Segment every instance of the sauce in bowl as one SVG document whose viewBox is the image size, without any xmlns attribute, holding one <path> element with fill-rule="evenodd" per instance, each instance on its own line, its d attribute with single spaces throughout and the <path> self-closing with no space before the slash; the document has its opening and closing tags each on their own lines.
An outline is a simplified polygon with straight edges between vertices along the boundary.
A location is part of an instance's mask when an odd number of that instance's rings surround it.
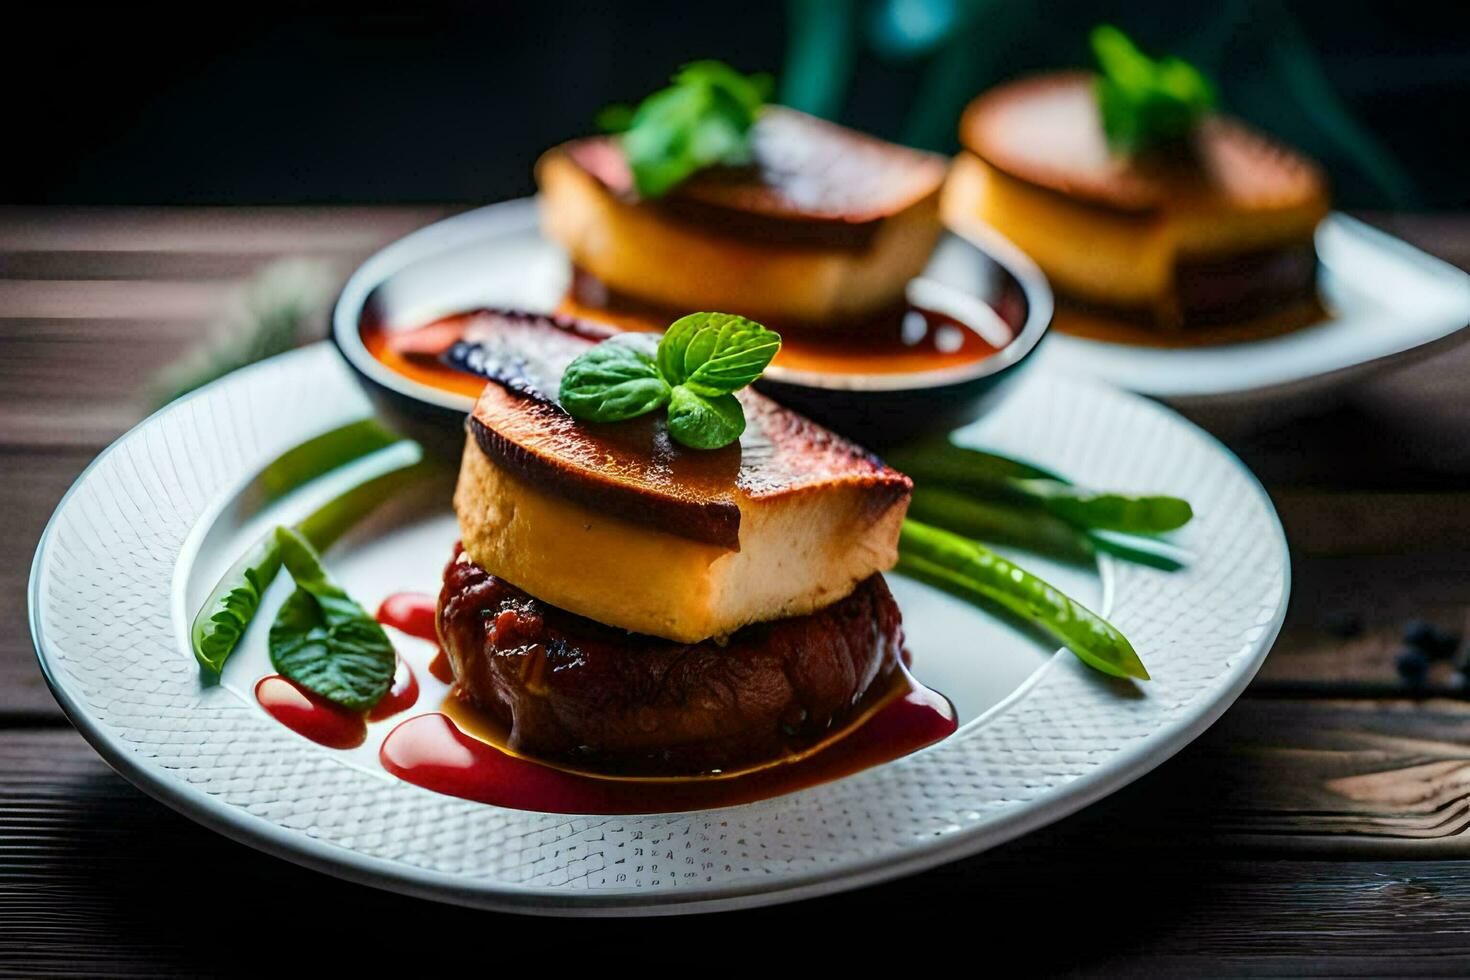
<svg viewBox="0 0 1470 980">
<path fill-rule="evenodd" d="M 976 364 L 992 356 L 1015 337 L 1019 316 L 972 299 L 957 311 L 951 302 L 906 307 L 842 329 L 788 328 L 772 325 L 782 333 L 782 347 L 767 376 L 779 379 L 783 370 L 808 375 L 848 376 L 925 374 Z M 376 319 L 365 319 L 359 330 L 365 348 L 376 361 L 404 378 L 445 391 L 475 399 L 483 388 L 484 378 L 447 364 L 443 355 L 459 340 L 471 338 L 470 329 L 481 311 L 466 311 L 410 328 L 392 328 Z M 609 306 L 586 306 L 569 293 L 557 313 L 614 332 L 659 332 L 677 317 L 624 302 Z"/>
</svg>

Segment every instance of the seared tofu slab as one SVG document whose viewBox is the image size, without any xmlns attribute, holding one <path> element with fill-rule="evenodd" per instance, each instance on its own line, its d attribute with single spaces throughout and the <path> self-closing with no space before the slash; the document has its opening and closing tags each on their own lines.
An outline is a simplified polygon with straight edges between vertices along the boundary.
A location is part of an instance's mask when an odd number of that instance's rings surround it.
<svg viewBox="0 0 1470 980">
<path fill-rule="evenodd" d="M 469 429 L 455 500 L 465 551 L 478 565 L 543 601 L 609 625 L 687 643 L 728 634 L 747 624 L 807 614 L 847 596 L 858 583 L 896 563 L 898 534 L 911 491 L 910 480 L 845 439 L 749 390 L 739 393 L 748 421 L 740 442 L 712 452 L 689 449 L 671 441 L 661 416 L 600 425 L 577 422 L 544 393 L 560 372 L 549 360 L 531 369 L 523 359 L 499 381 L 492 377 L 467 423 Z M 546 319 L 541 326 L 574 353 L 590 341 Z M 519 317 L 513 330 L 535 329 Z"/>
<path fill-rule="evenodd" d="M 841 321 L 901 304 L 906 283 L 923 271 L 940 233 L 938 198 L 947 167 L 943 158 L 899 146 L 784 108 L 772 107 L 763 114 L 752 132 L 753 163 L 747 168 L 715 168 L 699 173 L 659 200 L 639 199 L 618 145 L 608 137 L 577 140 L 547 151 L 537 166 L 544 231 L 567 250 L 575 266 L 614 294 L 644 303 L 681 310 L 716 309 L 746 315 L 775 326 L 841 326 Z"/>
</svg>

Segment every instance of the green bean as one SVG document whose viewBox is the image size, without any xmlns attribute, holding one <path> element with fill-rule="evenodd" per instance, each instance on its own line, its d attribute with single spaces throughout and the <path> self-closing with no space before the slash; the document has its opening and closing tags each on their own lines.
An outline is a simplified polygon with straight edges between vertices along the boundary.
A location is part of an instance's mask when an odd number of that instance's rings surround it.
<svg viewBox="0 0 1470 980">
<path fill-rule="evenodd" d="M 1009 490 L 1028 500 L 1034 501 L 1051 513 L 1079 528 L 1118 531 L 1134 534 L 1150 534 L 1171 531 L 1183 526 L 1192 518 L 1192 508 L 1186 500 L 1168 496 L 1137 496 L 1094 492 L 1056 481 L 1029 479 L 1009 481 Z"/>
<path fill-rule="evenodd" d="M 1155 495 L 1137 496 L 1095 491 L 1075 486 L 1071 481 L 1026 462 L 942 441 L 929 441 L 898 449 L 889 455 L 889 462 L 922 484 L 962 489 L 985 498 L 1034 505 L 1081 530 L 1108 530 L 1136 534 L 1154 534 L 1178 529 L 1193 517 L 1189 503 L 1179 498 Z"/>
<path fill-rule="evenodd" d="M 1127 639 L 1115 627 L 1050 585 L 972 540 L 913 520 L 906 520 L 901 531 L 899 571 L 966 597 L 987 600 L 1040 627 L 1063 644 L 1090 667 L 1116 677 L 1148 679 L 1149 674 Z"/>
<path fill-rule="evenodd" d="M 956 445 L 946 439 L 925 441 L 892 450 L 885 458 L 888 463 L 918 480 L 924 480 L 983 490 L 1004 486 L 1009 480 L 1043 479 L 1066 483 L 1062 477 L 1026 462 L 993 453 Z"/>
<path fill-rule="evenodd" d="M 273 531 L 260 538 L 221 578 L 191 623 L 191 648 L 205 673 L 217 676 L 243 636 L 260 605 L 261 599 L 279 572 L 282 563 Z M 375 453 L 381 460 L 373 475 L 315 510 L 295 527 L 317 550 L 323 550 L 398 490 L 420 477 L 430 465 L 418 443 L 402 439 Z M 311 465 L 297 465 L 294 471 L 303 484 L 325 471 Z M 355 444 L 366 447 L 376 440 L 369 436 Z M 337 455 L 338 465 L 351 460 Z M 306 457 L 298 457 L 299 463 L 307 463 Z"/>
<path fill-rule="evenodd" d="M 285 452 L 265 467 L 256 480 L 266 500 L 275 499 L 340 466 L 400 441 L 401 437 L 386 428 L 371 417 L 352 422 L 302 443 Z"/>
<path fill-rule="evenodd" d="M 1085 533 L 1094 549 L 1134 563 L 1146 565 L 1166 571 L 1175 571 L 1185 566 L 1191 558 L 1189 552 L 1170 543 L 1152 538 L 1101 530 L 1090 530 Z"/>
<path fill-rule="evenodd" d="M 1059 518 L 1033 505 L 987 500 L 942 486 L 921 486 L 914 489 L 908 513 L 912 518 L 971 538 L 1011 545 L 1072 562 L 1088 562 L 1094 557 L 1094 548 L 1090 539 Z"/>
</svg>

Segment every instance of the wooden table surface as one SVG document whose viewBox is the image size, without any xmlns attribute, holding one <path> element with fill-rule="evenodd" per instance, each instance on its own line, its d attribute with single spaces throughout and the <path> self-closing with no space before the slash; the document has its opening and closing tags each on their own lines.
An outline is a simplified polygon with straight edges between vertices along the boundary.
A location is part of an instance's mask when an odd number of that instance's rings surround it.
<svg viewBox="0 0 1470 980">
<path fill-rule="evenodd" d="M 1399 683 L 1392 663 L 1404 621 L 1417 617 L 1462 630 L 1470 613 L 1470 344 L 1350 390 L 1341 404 L 1231 443 L 1269 488 L 1292 542 L 1294 589 L 1287 624 L 1255 683 L 1208 734 L 1134 786 L 1066 821 L 986 854 L 906 880 L 801 905 L 673 922 L 571 925 L 637 937 L 641 953 L 692 937 L 737 956 L 768 945 L 733 927 L 813 924 L 797 941 L 851 943 L 852 928 L 825 932 L 823 922 L 882 928 L 895 952 L 1004 952 L 1039 970 L 1116 973 L 1467 973 L 1470 962 L 1470 703 L 1457 697 L 1446 666 L 1417 691 Z M 303 961 L 282 955 L 280 923 L 293 919 L 341 964 L 381 966 L 394 957 L 393 936 L 414 936 L 443 958 L 494 967 L 511 934 L 525 956 L 569 929 L 568 923 L 472 912 L 390 895 L 306 871 L 215 835 L 153 801 L 111 772 L 64 719 L 37 671 L 23 603 L 30 563 L 41 529 L 61 495 L 92 457 L 146 412 L 140 392 L 157 370 L 199 337 L 244 279 L 280 256 L 314 256 L 344 275 L 376 247 L 454 208 L 0 211 L 0 478 L 6 515 L 0 522 L 0 972 L 218 973 L 277 968 Z M 1470 216 L 1365 215 L 1371 221 L 1463 267 L 1470 266 Z M 558 943 L 557 957 L 609 956 L 609 947 Z M 1362 620 L 1362 634 L 1343 639 L 1327 627 L 1347 614 Z"/>
</svg>

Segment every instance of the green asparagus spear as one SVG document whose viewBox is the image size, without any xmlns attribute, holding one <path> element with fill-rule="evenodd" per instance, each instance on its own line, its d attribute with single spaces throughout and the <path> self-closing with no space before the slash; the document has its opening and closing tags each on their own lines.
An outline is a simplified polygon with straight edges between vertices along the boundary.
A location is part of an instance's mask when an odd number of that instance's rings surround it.
<svg viewBox="0 0 1470 980">
<path fill-rule="evenodd" d="M 257 612 L 262 596 L 280 571 L 281 559 L 273 531 L 260 538 L 223 576 L 196 615 L 191 628 L 192 651 L 207 674 L 217 676 Z M 378 468 L 378 473 L 320 507 L 297 525 L 297 530 L 319 550 L 324 549 L 399 489 L 419 478 L 429 465 L 417 443 L 401 439 L 389 449 L 379 450 L 385 470 Z M 303 483 L 325 471 L 308 466 L 296 469 Z M 338 457 L 339 465 L 351 458 Z"/>
<path fill-rule="evenodd" d="M 1117 629 L 1055 588 L 972 540 L 913 520 L 906 520 L 901 531 L 899 572 L 967 597 L 991 601 L 1046 630 L 1088 665 L 1104 673 L 1123 678 L 1149 679 L 1149 674 L 1129 642 Z"/>
</svg>

